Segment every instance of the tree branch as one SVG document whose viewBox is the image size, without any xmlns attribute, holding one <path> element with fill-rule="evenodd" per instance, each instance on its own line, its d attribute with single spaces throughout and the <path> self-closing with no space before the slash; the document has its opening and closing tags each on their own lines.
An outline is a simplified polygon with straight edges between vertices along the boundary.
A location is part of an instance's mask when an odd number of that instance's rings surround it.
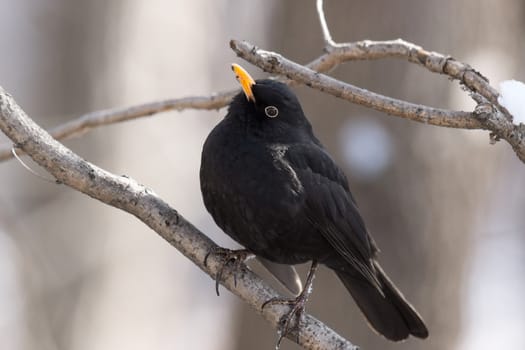
<svg viewBox="0 0 525 350">
<path fill-rule="evenodd" d="M 459 80 L 471 92 L 472 96 L 479 104 L 474 112 L 453 111 L 420 105 L 377 94 L 319 73 L 285 58 L 279 54 L 261 49 L 245 41 L 231 40 L 230 45 L 237 55 L 267 72 L 285 76 L 289 79 L 349 101 L 392 115 L 432 125 L 466 129 L 481 129 L 490 130 L 496 137 L 504 139 L 510 144 L 519 158 L 525 163 L 525 128 L 513 124 L 507 111 L 497 103 L 498 94 L 486 81 L 483 77 L 469 66 L 437 53 L 430 53 L 412 44 L 399 40 L 384 42 L 372 42 L 368 41 L 346 44 L 338 44 L 337 48 L 320 57 L 314 63 L 323 70 L 327 70 L 347 60 L 384 58 L 389 57 L 402 57 L 419 64 L 433 72 L 444 74 Z"/>
<path fill-rule="evenodd" d="M 232 48 L 239 56 L 267 72 L 280 74 L 308 86 L 361 105 L 389 114 L 428 124 L 449 127 L 471 129 L 482 129 L 484 125 L 471 113 L 439 109 L 411 103 L 381 95 L 340 81 L 325 75 L 321 74 L 283 57 L 279 54 L 259 49 L 255 46 L 245 41 L 232 40 L 230 44 Z M 330 53 L 328 57 L 334 57 Z"/>
<path fill-rule="evenodd" d="M 324 65 L 334 67 L 344 62 L 354 60 L 372 60 L 388 58 L 403 58 L 411 62 L 424 67 L 434 73 L 445 74 L 454 79 L 458 80 L 470 91 L 479 94 L 494 105 L 511 119 L 511 117 L 506 109 L 498 103 L 498 98 L 499 94 L 489 83 L 488 79 L 468 65 L 455 60 L 454 58 L 435 52 L 430 52 L 417 45 L 405 41 L 401 39 L 386 41 L 374 41 L 366 40 L 353 43 L 336 43 L 332 40 L 323 9 L 323 0 L 317 0 L 317 11 L 322 30 L 327 54 L 316 60 L 324 59 Z M 330 68 L 325 69 L 327 72 Z"/>
<path fill-rule="evenodd" d="M 125 211 L 137 217 L 177 249 L 201 269 L 214 279 L 222 263 L 219 258 L 212 254 L 204 265 L 205 256 L 217 245 L 185 219 L 177 212 L 150 190 L 129 177 L 114 175 L 84 160 L 56 140 L 27 116 L 10 95 L 0 87 L 0 128 L 12 141 L 16 146 L 24 151 L 36 162 L 44 168 L 60 182 L 97 200 Z M 233 293 L 242 299 L 258 312 L 276 328 L 280 319 L 288 310 L 287 306 L 273 305 L 261 310 L 261 306 L 265 301 L 280 295 L 245 266 L 238 270 L 223 274 L 222 284 Z M 302 326 L 297 333 L 292 333 L 288 337 L 307 349 L 356 349 L 356 347 L 319 321 L 310 315 L 305 315 Z"/>
<path fill-rule="evenodd" d="M 159 113 L 174 110 L 181 111 L 185 109 L 192 109 L 209 110 L 222 108 L 228 104 L 238 90 L 231 90 L 225 92 L 209 95 L 211 96 L 199 96 L 150 102 L 145 104 L 130 107 L 110 109 L 88 113 L 76 119 L 61 125 L 53 129 L 49 132 L 54 139 L 58 140 L 67 139 L 75 136 L 79 136 L 97 127 L 153 115 Z M 6 160 L 12 158 L 11 148 L 10 144 L 0 147 L 0 161 Z"/>
<path fill-rule="evenodd" d="M 323 36 L 326 49 L 335 46 L 336 44 L 333 40 L 328 26 L 324 12 L 323 5 L 323 0 L 317 0 L 316 4 L 316 8 L 318 15 Z"/>
</svg>

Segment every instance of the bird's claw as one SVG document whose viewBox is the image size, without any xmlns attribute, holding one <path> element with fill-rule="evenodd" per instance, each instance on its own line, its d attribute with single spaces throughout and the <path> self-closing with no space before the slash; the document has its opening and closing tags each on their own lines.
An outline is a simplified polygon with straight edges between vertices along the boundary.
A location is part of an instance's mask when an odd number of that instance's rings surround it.
<svg viewBox="0 0 525 350">
<path fill-rule="evenodd" d="M 237 278 L 236 274 L 237 270 L 241 267 L 244 262 L 253 255 L 251 252 L 245 249 L 237 250 L 232 250 L 220 247 L 215 247 L 206 254 L 204 261 L 204 265 L 207 266 L 208 259 L 210 255 L 214 255 L 218 257 L 222 260 L 221 265 L 219 268 L 215 277 L 215 287 L 217 296 L 220 296 L 219 289 L 220 281 L 222 280 L 223 274 L 225 267 L 231 263 L 233 263 L 233 269 L 234 285 L 237 286 Z"/>
<path fill-rule="evenodd" d="M 262 304 L 261 309 L 263 309 L 269 305 L 286 305 L 290 306 L 290 310 L 280 319 L 278 329 L 277 328 L 278 337 L 276 345 L 276 349 L 279 349 L 282 339 L 292 332 L 294 329 L 298 329 L 300 324 L 301 318 L 305 311 L 305 306 L 309 293 L 303 292 L 293 299 L 277 298 L 273 298 L 268 300 Z"/>
<path fill-rule="evenodd" d="M 261 310 L 270 305 L 280 304 L 281 305 L 287 305 L 291 307 L 289 311 L 280 319 L 278 329 L 278 339 L 276 345 L 276 350 L 279 349 L 282 339 L 292 332 L 295 329 L 299 329 L 302 316 L 304 314 L 306 302 L 312 291 L 312 287 L 313 281 L 318 265 L 317 261 L 313 261 L 309 271 L 305 285 L 300 293 L 297 297 L 292 299 L 282 298 L 273 298 L 268 300 L 261 305 Z M 297 331 L 297 338 L 299 335 Z M 295 322 L 291 322 L 294 320 L 295 318 Z"/>
</svg>

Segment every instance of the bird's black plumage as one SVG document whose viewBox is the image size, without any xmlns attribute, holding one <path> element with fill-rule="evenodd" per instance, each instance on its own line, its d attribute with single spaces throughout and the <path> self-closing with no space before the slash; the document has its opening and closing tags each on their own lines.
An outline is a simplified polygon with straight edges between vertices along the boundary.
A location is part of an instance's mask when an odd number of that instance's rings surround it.
<svg viewBox="0 0 525 350">
<path fill-rule="evenodd" d="M 251 87 L 254 99 L 247 99 L 241 92 L 232 100 L 227 115 L 212 131 L 204 144 L 200 174 L 201 188 L 205 205 L 218 225 L 230 236 L 253 253 L 276 263 L 295 264 L 315 260 L 334 270 L 371 324 L 380 333 L 390 340 L 403 340 L 411 334 L 424 339 L 428 332 L 421 318 L 388 278 L 376 261 L 377 248 L 366 228 L 344 174 L 316 138 L 296 96 L 286 85 L 272 80 L 258 80 Z M 278 110 L 277 116 L 267 114 L 269 105 Z"/>
</svg>

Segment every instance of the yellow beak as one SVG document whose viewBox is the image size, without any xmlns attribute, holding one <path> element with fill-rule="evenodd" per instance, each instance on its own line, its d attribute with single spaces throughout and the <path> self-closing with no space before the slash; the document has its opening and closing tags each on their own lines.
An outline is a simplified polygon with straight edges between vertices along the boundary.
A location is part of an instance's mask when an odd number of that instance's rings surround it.
<svg viewBox="0 0 525 350">
<path fill-rule="evenodd" d="M 255 98 L 253 94 L 252 87 L 255 83 L 254 79 L 249 75 L 247 71 L 243 69 L 240 65 L 236 64 L 232 64 L 232 69 L 234 72 L 236 76 L 237 80 L 238 80 L 247 99 L 252 101 L 255 102 Z"/>
</svg>

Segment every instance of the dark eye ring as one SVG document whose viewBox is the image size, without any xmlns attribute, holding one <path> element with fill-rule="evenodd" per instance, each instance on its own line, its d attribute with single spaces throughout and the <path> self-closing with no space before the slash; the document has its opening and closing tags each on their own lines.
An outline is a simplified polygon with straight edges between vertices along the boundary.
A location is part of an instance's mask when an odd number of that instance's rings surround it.
<svg viewBox="0 0 525 350">
<path fill-rule="evenodd" d="M 278 116 L 279 112 L 280 111 L 276 108 L 278 107 L 272 106 L 271 105 L 264 108 L 266 116 L 270 118 L 274 118 Z"/>
</svg>

